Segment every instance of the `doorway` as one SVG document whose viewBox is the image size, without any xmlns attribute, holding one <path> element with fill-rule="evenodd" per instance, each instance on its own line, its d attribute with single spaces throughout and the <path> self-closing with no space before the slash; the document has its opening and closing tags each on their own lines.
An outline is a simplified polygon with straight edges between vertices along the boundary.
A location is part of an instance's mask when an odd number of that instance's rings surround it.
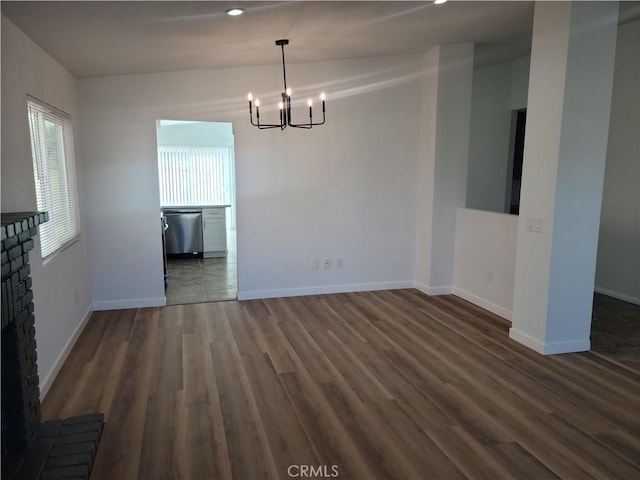
<svg viewBox="0 0 640 480">
<path fill-rule="evenodd" d="M 526 126 L 526 109 L 519 109 L 512 112 L 510 149 L 506 195 L 506 205 L 505 212 L 516 215 L 519 214 L 522 177 L 524 146 Z"/>
<path fill-rule="evenodd" d="M 233 300 L 237 298 L 237 275 L 235 167 L 233 125 L 228 122 L 214 122 L 158 120 L 156 125 L 160 198 L 160 211 L 164 226 L 165 290 L 167 305 Z"/>
</svg>

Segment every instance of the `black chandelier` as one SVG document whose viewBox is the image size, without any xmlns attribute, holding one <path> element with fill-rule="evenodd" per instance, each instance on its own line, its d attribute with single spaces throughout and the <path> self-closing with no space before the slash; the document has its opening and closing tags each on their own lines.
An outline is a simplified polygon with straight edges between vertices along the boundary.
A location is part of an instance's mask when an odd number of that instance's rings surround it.
<svg viewBox="0 0 640 480">
<path fill-rule="evenodd" d="M 301 123 L 297 124 L 292 122 L 291 107 L 291 89 L 287 87 L 286 76 L 284 46 L 289 44 L 288 38 L 274 41 L 276 45 L 281 47 L 282 51 L 282 63 L 284 83 L 284 90 L 281 94 L 282 100 L 278 103 L 280 119 L 280 124 L 265 124 L 260 122 L 260 113 L 259 109 L 260 103 L 259 99 L 255 99 L 256 120 L 254 123 L 253 110 L 253 97 L 251 93 L 248 94 L 250 119 L 251 125 L 255 126 L 261 129 L 279 128 L 283 130 L 287 127 L 304 128 L 309 130 L 312 126 L 323 125 L 325 122 L 325 95 L 323 91 L 320 96 L 322 103 L 322 122 L 313 122 L 312 100 L 310 98 L 307 103 L 309 114 L 309 119 L 308 123 Z"/>
</svg>

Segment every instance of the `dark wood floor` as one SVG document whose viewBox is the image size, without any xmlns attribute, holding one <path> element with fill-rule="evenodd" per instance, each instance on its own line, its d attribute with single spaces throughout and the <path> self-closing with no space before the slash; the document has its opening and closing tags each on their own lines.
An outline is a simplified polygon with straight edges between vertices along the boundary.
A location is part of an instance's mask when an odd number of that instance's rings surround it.
<svg viewBox="0 0 640 480">
<path fill-rule="evenodd" d="M 44 418 L 55 418 L 97 411 L 105 412 L 106 424 L 92 479 L 182 478 L 187 479 L 233 479 L 292 478 L 303 464 L 328 477 L 335 472 L 339 479 L 451 479 L 640 478 L 640 372 L 591 353 L 543 357 L 508 339 L 508 322 L 453 296 L 427 297 L 414 289 L 249 301 L 183 305 L 161 308 L 95 313 L 43 403 Z"/>
</svg>

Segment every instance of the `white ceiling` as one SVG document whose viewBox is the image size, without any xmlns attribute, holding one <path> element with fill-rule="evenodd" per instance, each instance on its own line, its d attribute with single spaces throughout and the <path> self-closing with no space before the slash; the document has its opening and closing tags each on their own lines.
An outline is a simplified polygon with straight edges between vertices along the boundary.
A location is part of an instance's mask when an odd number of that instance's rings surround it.
<svg viewBox="0 0 640 480">
<path fill-rule="evenodd" d="M 280 51 L 273 42 L 281 37 L 292 40 L 286 50 L 287 63 L 424 52 L 438 44 L 461 42 L 477 42 L 476 50 L 480 64 L 527 55 L 530 48 L 533 14 L 533 2 L 450 1 L 443 5 L 435 5 L 430 1 L 289 1 L 237 2 L 215 1 L 78 1 L 62 2 L 2 1 L 2 13 L 73 74 L 79 78 L 109 75 L 202 69 L 280 63 Z M 242 6 L 247 12 L 241 17 L 229 17 L 223 12 L 232 6 Z"/>
</svg>

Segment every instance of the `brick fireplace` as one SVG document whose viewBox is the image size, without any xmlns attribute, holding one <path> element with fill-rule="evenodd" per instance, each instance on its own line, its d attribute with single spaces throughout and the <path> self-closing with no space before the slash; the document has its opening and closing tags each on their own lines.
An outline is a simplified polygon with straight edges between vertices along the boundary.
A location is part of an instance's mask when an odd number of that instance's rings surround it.
<svg viewBox="0 0 640 480">
<path fill-rule="evenodd" d="M 41 423 L 39 380 L 37 365 L 36 337 L 31 272 L 28 253 L 35 247 L 33 238 L 38 232 L 38 225 L 48 220 L 48 213 L 36 212 L 2 214 L 1 237 L 2 246 L 1 253 L 2 282 L 1 286 L 2 334 L 2 409 L 1 413 L 2 477 L 20 479 L 42 479 L 89 478 L 104 424 L 103 414 L 98 413 Z"/>
</svg>

